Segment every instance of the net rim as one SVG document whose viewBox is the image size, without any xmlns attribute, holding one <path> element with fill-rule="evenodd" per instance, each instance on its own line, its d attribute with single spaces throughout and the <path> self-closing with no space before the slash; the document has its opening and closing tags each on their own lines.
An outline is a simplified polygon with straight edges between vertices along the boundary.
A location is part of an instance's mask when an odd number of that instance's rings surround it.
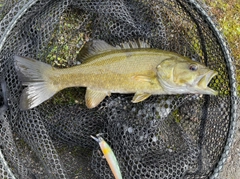
<svg viewBox="0 0 240 179">
<path fill-rule="evenodd" d="M 217 164 L 213 171 L 212 176 L 211 174 L 210 179 L 213 179 L 217 178 L 222 170 L 225 163 L 229 155 L 230 150 L 233 143 L 236 128 L 237 114 L 237 108 L 238 110 L 237 101 L 238 97 L 237 96 L 237 87 L 235 69 L 234 60 L 232 56 L 227 43 L 221 31 L 218 29 L 216 24 L 211 18 L 203 7 L 195 0 L 186 0 L 189 4 L 197 9 L 200 16 L 204 18 L 216 37 L 222 49 L 227 67 L 228 75 L 229 75 L 231 94 L 231 110 L 230 115 L 231 113 L 230 119 L 230 123 L 227 140 L 222 153 L 220 159 Z"/>
<path fill-rule="evenodd" d="M 222 49 L 227 67 L 228 75 L 229 75 L 231 95 L 231 110 L 230 123 L 227 140 L 223 151 L 221 155 L 220 159 L 217 164 L 213 171 L 212 176 L 211 174 L 210 179 L 214 179 L 218 177 L 219 173 L 221 172 L 226 161 L 229 155 L 230 150 L 233 143 L 234 135 L 235 135 L 237 116 L 237 111 L 238 107 L 237 102 L 238 97 L 237 96 L 237 87 L 234 60 L 232 56 L 227 43 L 221 31 L 218 29 L 216 24 L 211 18 L 208 14 L 206 10 L 199 4 L 197 0 L 186 0 L 186 4 L 187 3 L 195 8 L 199 14 L 206 22 L 215 35 Z M 35 4 L 39 1 L 37 0 L 31 0 L 26 3 L 17 13 L 12 19 L 9 24 L 1 35 L 0 42 L 0 51 L 1 51 L 5 43 L 7 38 L 17 23 L 19 19 L 21 19 L 25 12 Z M 13 8 L 14 10 L 14 7 L 18 6 L 21 1 L 18 2 Z M 11 11 L 7 13 L 10 15 Z M 1 22 L 2 22 L 7 15 L 6 15 Z M 181 0 L 176 0 L 179 1 Z"/>
<path fill-rule="evenodd" d="M 37 0 L 34 0 L 27 2 L 21 9 L 12 19 L 11 21 L 5 30 L 3 34 L 1 34 L 0 43 L 0 51 L 1 51 L 6 40 L 8 36 L 14 27 L 15 25 L 18 21 L 25 13 L 25 12 L 37 2 Z M 19 3 L 21 3 L 21 1 L 20 1 L 10 10 L 11 11 L 7 13 L 10 14 L 12 10 L 14 10 L 15 7 L 19 7 Z M 4 15 L 6 16 L 1 20 L 2 23 L 7 16 L 8 18 L 8 15 Z"/>
</svg>

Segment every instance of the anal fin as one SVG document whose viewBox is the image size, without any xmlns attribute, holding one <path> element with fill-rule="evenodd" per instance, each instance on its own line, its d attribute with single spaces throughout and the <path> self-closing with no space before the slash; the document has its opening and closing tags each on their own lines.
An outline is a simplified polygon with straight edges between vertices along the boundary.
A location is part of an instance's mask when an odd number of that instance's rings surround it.
<svg viewBox="0 0 240 179">
<path fill-rule="evenodd" d="M 97 106 L 106 96 L 110 96 L 110 93 L 105 92 L 101 91 L 94 90 L 87 88 L 85 96 L 85 102 L 87 107 L 89 108 L 93 108 Z"/>
<path fill-rule="evenodd" d="M 152 95 L 148 93 L 135 93 L 135 94 L 131 102 L 133 103 L 137 103 L 145 100 L 146 99 Z"/>
</svg>

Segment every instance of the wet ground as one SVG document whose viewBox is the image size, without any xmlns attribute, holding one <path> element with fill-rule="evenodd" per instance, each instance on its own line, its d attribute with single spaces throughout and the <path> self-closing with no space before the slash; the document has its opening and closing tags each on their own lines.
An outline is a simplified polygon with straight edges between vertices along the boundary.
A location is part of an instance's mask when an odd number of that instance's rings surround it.
<svg viewBox="0 0 240 179">
<path fill-rule="evenodd" d="M 224 166 L 223 165 L 223 169 L 220 173 L 218 178 L 221 179 L 239 179 L 240 177 L 240 141 L 240 116 L 237 121 L 237 123 L 234 140 L 233 144 L 231 147 L 229 155 Z"/>
</svg>

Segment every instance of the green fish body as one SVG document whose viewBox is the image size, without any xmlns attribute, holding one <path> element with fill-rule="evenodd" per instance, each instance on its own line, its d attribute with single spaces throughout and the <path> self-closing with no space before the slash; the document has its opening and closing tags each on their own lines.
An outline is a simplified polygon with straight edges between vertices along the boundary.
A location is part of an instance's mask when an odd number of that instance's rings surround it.
<svg viewBox="0 0 240 179">
<path fill-rule="evenodd" d="M 37 60 L 19 56 L 14 56 L 16 68 L 20 79 L 27 88 L 23 90 L 20 101 L 20 108 L 24 110 L 32 108 L 40 104 L 51 97 L 60 90 L 70 87 L 87 87 L 85 99 L 87 108 L 95 108 L 104 98 L 112 93 L 133 93 L 135 94 L 132 100 L 135 103 L 142 101 L 152 95 L 165 94 L 178 94 L 191 93 L 214 94 L 218 93 L 207 86 L 210 81 L 217 73 L 199 63 L 182 56 L 175 53 L 151 48 L 146 44 L 142 42 L 132 42 L 129 44 L 126 43 L 121 46 L 114 47 L 101 40 L 89 42 L 80 52 L 79 58 L 84 62 L 80 65 L 64 69 L 58 69 Z"/>
</svg>

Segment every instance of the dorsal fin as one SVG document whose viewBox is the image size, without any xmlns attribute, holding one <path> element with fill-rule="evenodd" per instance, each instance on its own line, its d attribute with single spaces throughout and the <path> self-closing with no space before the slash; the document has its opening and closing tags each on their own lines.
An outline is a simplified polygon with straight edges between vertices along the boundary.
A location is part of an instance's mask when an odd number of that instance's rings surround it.
<svg viewBox="0 0 240 179">
<path fill-rule="evenodd" d="M 85 60 L 91 57 L 92 56 L 106 52 L 113 51 L 111 50 L 128 49 L 146 48 L 150 48 L 150 45 L 143 41 L 139 40 L 135 41 L 136 40 L 123 43 L 121 43 L 118 47 L 118 45 L 115 47 L 109 44 L 102 40 L 93 40 L 87 42 L 80 51 L 77 57 L 78 60 L 82 62 L 86 62 Z"/>
<path fill-rule="evenodd" d="M 131 41 L 119 44 L 121 45 L 119 46 L 123 49 L 131 49 L 146 48 L 150 48 L 150 45 L 146 42 L 142 41 L 138 39 L 138 40 Z"/>
<path fill-rule="evenodd" d="M 77 55 L 77 59 L 81 61 L 82 62 L 88 58 L 95 55 L 110 51 L 118 49 L 120 49 L 120 47 L 114 47 L 105 42 L 106 41 L 100 40 L 91 40 L 93 41 L 88 41 L 83 47 L 80 51 L 78 57 Z"/>
</svg>

